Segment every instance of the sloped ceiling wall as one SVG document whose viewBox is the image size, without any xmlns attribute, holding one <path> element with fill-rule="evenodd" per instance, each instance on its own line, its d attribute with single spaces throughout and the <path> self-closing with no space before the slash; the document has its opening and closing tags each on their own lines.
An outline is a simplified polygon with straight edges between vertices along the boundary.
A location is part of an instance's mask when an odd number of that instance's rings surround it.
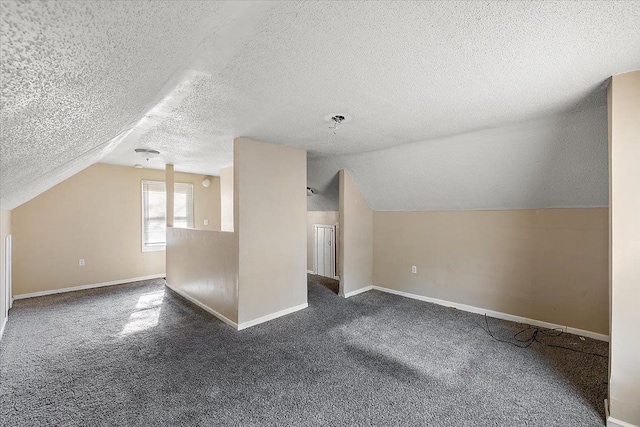
<svg viewBox="0 0 640 427">
<path fill-rule="evenodd" d="M 571 112 L 600 107 L 598 91 L 611 75 L 640 68 L 640 1 L 534 2 L 335 2 L 83 1 L 29 2 L 1 1 L 0 209 L 12 209 L 96 161 L 132 166 L 142 160 L 133 156 L 133 148 L 159 148 L 161 157 L 144 165 L 157 169 L 173 162 L 176 171 L 217 175 L 221 168 L 231 165 L 233 138 L 242 136 L 308 150 L 312 174 L 335 174 L 338 164 L 351 164 L 354 179 L 375 209 L 464 208 L 594 203 L 562 170 L 583 169 L 571 155 L 561 155 L 551 163 L 541 160 L 553 149 L 591 157 L 582 159 L 582 164 L 600 163 L 599 153 L 569 141 L 561 133 L 576 134 L 554 121 Z M 522 143 L 533 162 L 567 183 L 531 182 L 530 160 L 512 148 Z M 349 114 L 354 119 L 340 128 L 331 144 L 325 116 L 334 113 Z M 468 159 L 472 156 L 493 166 L 496 177 Z M 531 187 L 530 192 L 507 203 L 524 182 Z M 598 172 L 586 173 L 586 182 L 602 187 L 593 181 Z M 390 188 L 397 175 L 406 186 Z M 311 186 L 325 186 L 331 180 L 321 179 Z M 479 135 L 473 144 L 467 135 Z M 548 141 L 536 146 L 533 139 Z M 415 195 L 426 195 L 416 203 Z"/>
<path fill-rule="evenodd" d="M 338 210 L 337 170 L 344 168 L 348 170 L 373 210 L 423 210 L 518 209 L 564 207 L 608 206 L 607 108 L 602 106 L 590 109 L 512 125 L 409 144 L 378 151 L 344 156 L 310 159 L 308 163 L 308 183 L 317 193 L 308 198 L 308 210 Z"/>
<path fill-rule="evenodd" d="M 133 126 L 151 106 L 158 102 L 166 86 L 173 87 L 175 74 L 207 34 L 224 25 L 238 9 L 226 4 L 211 2 L 9 2 L 2 2 L 1 33 L 2 108 L 0 116 L 0 209 L 11 209 L 96 162 L 118 142 L 116 137 Z"/>
</svg>

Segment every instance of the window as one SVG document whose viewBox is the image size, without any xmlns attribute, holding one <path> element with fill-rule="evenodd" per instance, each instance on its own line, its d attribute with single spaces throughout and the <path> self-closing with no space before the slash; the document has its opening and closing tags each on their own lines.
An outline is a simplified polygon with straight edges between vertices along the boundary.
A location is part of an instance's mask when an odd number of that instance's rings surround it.
<svg viewBox="0 0 640 427">
<path fill-rule="evenodd" d="M 155 181 L 142 181 L 142 251 L 164 250 L 166 243 L 166 191 L 165 182 Z M 193 200 L 193 185 L 186 183 L 174 183 L 174 227 L 183 228 L 194 228 Z"/>
</svg>

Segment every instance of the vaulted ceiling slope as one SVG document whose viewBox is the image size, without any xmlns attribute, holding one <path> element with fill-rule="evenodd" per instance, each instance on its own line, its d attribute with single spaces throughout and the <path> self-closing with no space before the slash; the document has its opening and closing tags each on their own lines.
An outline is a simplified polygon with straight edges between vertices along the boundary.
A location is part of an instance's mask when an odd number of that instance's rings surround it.
<svg viewBox="0 0 640 427">
<path fill-rule="evenodd" d="M 371 208 L 378 211 L 417 210 L 484 210 L 550 208 L 555 207 L 600 207 L 608 205 L 608 171 L 607 110 L 606 106 L 495 128 L 403 145 L 373 152 L 310 159 L 308 165 L 308 184 L 316 191 L 308 200 L 308 210 L 338 210 L 338 185 L 336 171 L 347 168 Z"/>
<path fill-rule="evenodd" d="M 538 177 L 528 198 L 510 202 L 517 206 L 602 204 L 603 192 L 574 196 L 576 182 L 583 174 L 563 176 L 561 170 L 595 164 L 596 172 L 585 173 L 594 188 L 606 188 L 606 175 L 601 174 L 603 140 L 567 140 L 562 132 L 581 138 L 583 125 L 601 138 L 603 130 L 587 120 L 602 124 L 603 82 L 612 75 L 640 68 L 640 2 L 272 2 L 24 2 L 2 1 L 0 24 L 2 106 L 0 112 L 0 209 L 11 209 L 97 161 L 126 165 L 140 162 L 132 154 L 135 147 L 157 148 L 163 155 L 150 168 L 173 162 L 178 171 L 215 175 L 232 161 L 232 139 L 238 135 L 309 150 L 310 170 L 320 187 L 328 184 L 320 176 L 334 174 L 336 165 L 349 165 L 371 206 L 381 209 L 417 209 L 493 207 L 508 206 L 513 184 L 533 177 L 532 165 L 543 163 L 554 172 L 550 176 L 570 182 L 553 183 Z M 504 185 L 492 188 L 476 185 L 473 197 L 433 186 L 434 181 L 467 182 L 468 168 L 461 167 L 480 146 L 494 151 L 478 153 L 478 161 L 493 161 Z M 353 120 L 341 126 L 330 144 L 325 116 L 334 113 L 350 114 Z M 419 201 L 390 187 L 398 175 L 426 197 Z M 547 163 L 535 156 L 552 156 L 551 149 L 566 153 Z M 425 164 L 438 165 L 429 177 L 421 174 Z M 485 202 L 483 196 L 502 191 L 502 195 Z M 484 143 L 473 144 L 467 135 L 477 135 Z M 526 145 L 531 157 L 515 149 Z M 385 163 L 381 156 L 398 156 Z M 373 184 L 388 181 L 388 187 Z"/>
</svg>

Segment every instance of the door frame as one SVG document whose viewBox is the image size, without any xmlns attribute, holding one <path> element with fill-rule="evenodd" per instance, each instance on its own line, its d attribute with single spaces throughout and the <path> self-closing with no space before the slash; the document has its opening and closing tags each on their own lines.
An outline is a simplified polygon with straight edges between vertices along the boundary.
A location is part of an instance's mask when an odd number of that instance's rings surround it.
<svg viewBox="0 0 640 427">
<path fill-rule="evenodd" d="M 313 274 L 318 275 L 317 254 L 318 232 L 318 228 L 329 228 L 333 231 L 332 256 L 331 258 L 334 276 L 322 276 L 325 277 L 329 277 L 334 279 L 339 280 L 337 273 L 337 250 L 336 246 L 337 234 L 337 225 L 333 224 L 313 224 L 314 231 L 313 254 Z"/>
</svg>

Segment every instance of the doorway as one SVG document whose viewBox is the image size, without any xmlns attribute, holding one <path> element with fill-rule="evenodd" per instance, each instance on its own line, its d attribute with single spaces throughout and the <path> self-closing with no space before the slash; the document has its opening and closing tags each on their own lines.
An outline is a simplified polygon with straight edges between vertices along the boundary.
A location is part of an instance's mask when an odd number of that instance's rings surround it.
<svg viewBox="0 0 640 427">
<path fill-rule="evenodd" d="M 314 262 L 314 274 L 335 279 L 336 277 L 336 245 L 335 243 L 336 229 L 335 225 L 328 225 L 314 224 L 314 254 L 313 258 Z"/>
</svg>

